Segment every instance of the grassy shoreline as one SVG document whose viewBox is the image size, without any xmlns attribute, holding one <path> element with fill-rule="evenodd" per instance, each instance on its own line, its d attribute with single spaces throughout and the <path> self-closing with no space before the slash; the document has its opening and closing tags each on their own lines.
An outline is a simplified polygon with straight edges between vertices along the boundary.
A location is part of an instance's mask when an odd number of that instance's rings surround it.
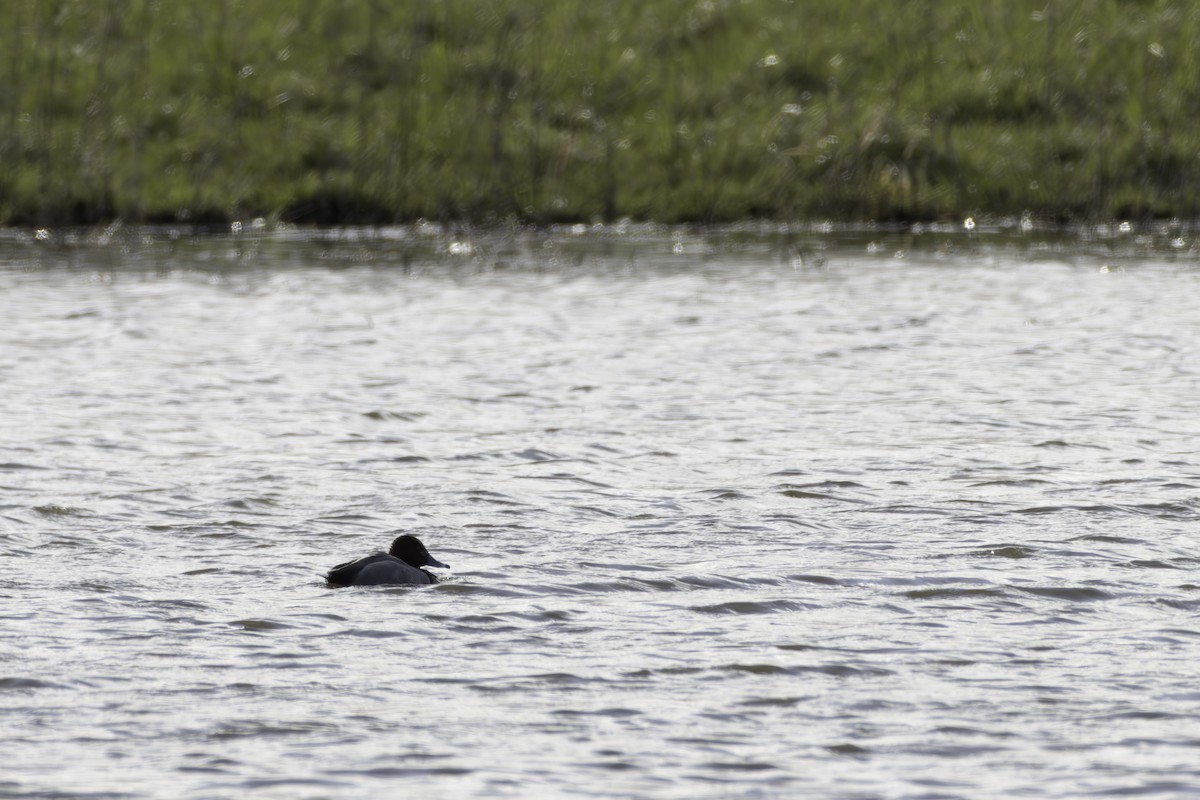
<svg viewBox="0 0 1200 800">
<path fill-rule="evenodd" d="M 1192 124 L 1200 111 L 1200 10 L 1177 2 L 1113 0 L 1023 3 L 856 0 L 658 0 L 642 3 L 527 0 L 411 2 L 224 0 L 198 6 L 139 0 L 37 2 L 18 0 L 0 39 L 0 224 L 89 224 L 111 220 L 205 223 L 258 217 L 298 224 L 393 223 L 413 219 L 554 222 L 636 219 L 668 223 L 801 218 L 916 220 L 1028 214 L 1047 221 L 1199 216 L 1200 134 Z"/>
</svg>

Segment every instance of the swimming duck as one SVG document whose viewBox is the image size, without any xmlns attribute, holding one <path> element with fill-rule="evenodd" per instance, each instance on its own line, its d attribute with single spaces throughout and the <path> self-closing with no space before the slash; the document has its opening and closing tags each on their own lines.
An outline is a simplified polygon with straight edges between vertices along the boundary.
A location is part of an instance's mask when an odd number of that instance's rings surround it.
<svg viewBox="0 0 1200 800">
<path fill-rule="evenodd" d="M 406 534 L 396 538 L 392 543 L 388 553 L 378 553 L 338 565 L 329 571 L 326 577 L 328 583 L 336 587 L 374 585 L 431 584 L 437 583 L 437 577 L 421 567 L 430 566 L 448 568 L 448 565 L 432 557 L 422 542 L 413 535 Z"/>
</svg>

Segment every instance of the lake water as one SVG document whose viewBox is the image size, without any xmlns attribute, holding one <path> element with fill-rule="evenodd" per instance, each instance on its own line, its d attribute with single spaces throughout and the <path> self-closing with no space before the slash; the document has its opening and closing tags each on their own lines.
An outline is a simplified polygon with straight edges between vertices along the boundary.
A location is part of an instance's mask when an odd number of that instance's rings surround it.
<svg viewBox="0 0 1200 800">
<path fill-rule="evenodd" d="M 459 233 L 422 228 L 307 236 L 247 230 L 198 240 L 168 231 L 0 237 L 0 753 L 0 796 L 51 798 L 261 797 L 978 798 L 1200 795 L 1200 258 L 1187 231 L 1087 232 L 1056 238 L 1008 229 L 906 233 L 858 229 L 691 234 L 665 229 Z M 398 529 L 416 534 L 453 569 L 446 582 L 426 587 L 328 589 L 321 576 L 332 565 L 385 547 Z"/>
</svg>

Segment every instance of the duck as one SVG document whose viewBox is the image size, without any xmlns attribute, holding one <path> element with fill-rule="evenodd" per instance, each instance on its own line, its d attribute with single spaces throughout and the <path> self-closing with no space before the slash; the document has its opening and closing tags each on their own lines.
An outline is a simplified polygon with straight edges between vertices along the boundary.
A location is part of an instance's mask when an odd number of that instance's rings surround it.
<svg viewBox="0 0 1200 800">
<path fill-rule="evenodd" d="M 405 534 L 394 539 L 387 553 L 381 552 L 337 565 L 326 574 L 327 584 L 336 587 L 378 585 L 402 585 L 433 584 L 438 582 L 438 578 L 423 567 L 450 568 L 447 564 L 435 559 L 417 537 L 410 534 Z"/>
</svg>

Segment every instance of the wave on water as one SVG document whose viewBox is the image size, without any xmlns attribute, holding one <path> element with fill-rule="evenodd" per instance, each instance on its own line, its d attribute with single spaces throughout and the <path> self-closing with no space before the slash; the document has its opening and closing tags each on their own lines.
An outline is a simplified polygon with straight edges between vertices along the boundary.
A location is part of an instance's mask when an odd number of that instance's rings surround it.
<svg viewBox="0 0 1200 800">
<path fill-rule="evenodd" d="M 1193 731 L 1200 722 L 1197 545 L 1196 377 L 1187 357 L 1200 350 L 1192 229 L 1111 234 L 1071 248 L 1014 224 L 1010 234 L 870 226 L 850 232 L 806 226 L 712 232 L 640 226 L 490 232 L 434 226 L 321 234 L 250 232 L 205 241 L 183 232 L 104 248 L 62 238 L 0 237 L 0 408 L 6 425 L 0 453 L 2 795 L 33 797 L 447 796 L 612 797 L 1175 797 L 1200 784 Z M 384 549 L 399 531 L 412 532 L 455 568 L 436 586 L 330 588 L 322 577 L 332 565 Z"/>
</svg>

